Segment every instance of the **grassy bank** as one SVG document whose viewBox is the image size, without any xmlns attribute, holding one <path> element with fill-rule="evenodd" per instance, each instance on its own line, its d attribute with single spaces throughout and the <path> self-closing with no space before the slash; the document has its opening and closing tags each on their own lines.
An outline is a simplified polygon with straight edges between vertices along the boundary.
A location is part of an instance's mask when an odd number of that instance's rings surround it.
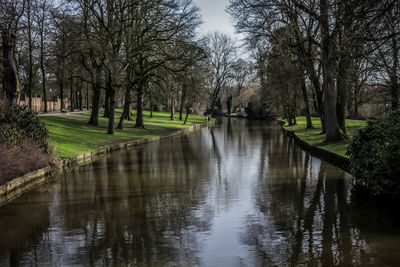
<svg viewBox="0 0 400 267">
<path fill-rule="evenodd" d="M 346 120 L 346 127 L 350 140 L 346 141 L 331 143 L 325 143 L 325 135 L 321 134 L 322 129 L 320 119 L 318 118 L 312 118 L 312 121 L 314 129 L 306 129 L 306 117 L 297 117 L 297 124 L 292 126 L 285 124 L 284 128 L 288 130 L 293 131 L 299 138 L 307 143 L 337 154 L 341 156 L 347 157 L 345 154 L 347 150 L 347 146 L 349 145 L 351 138 L 357 134 L 358 130 L 363 128 L 367 125 L 367 121 L 350 120 Z"/>
<path fill-rule="evenodd" d="M 149 112 L 145 112 L 144 117 L 145 129 L 137 129 L 133 128 L 135 121 L 125 121 L 123 130 L 116 129 L 114 135 L 107 134 L 108 119 L 99 117 L 99 127 L 95 127 L 87 124 L 90 116 L 89 113 L 54 116 L 43 116 L 39 119 L 44 122 L 49 132 L 51 145 L 56 148 L 57 156 L 61 158 L 67 158 L 92 150 L 97 149 L 99 145 L 104 145 L 113 142 L 124 140 L 150 138 L 165 135 L 174 131 L 188 127 L 198 122 L 205 122 L 204 117 L 200 116 L 190 115 L 186 124 L 178 120 L 171 121 L 168 113 L 153 112 L 153 118 L 150 119 Z M 116 127 L 122 111 L 117 109 L 116 114 Z"/>
</svg>

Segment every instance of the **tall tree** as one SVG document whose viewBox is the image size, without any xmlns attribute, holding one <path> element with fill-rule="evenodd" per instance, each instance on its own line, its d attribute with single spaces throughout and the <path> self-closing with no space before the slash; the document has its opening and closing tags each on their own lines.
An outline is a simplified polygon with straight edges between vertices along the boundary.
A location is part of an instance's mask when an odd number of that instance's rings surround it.
<svg viewBox="0 0 400 267">
<path fill-rule="evenodd" d="M 36 16 L 36 22 L 40 45 L 39 60 L 40 69 L 42 78 L 41 80 L 42 84 L 42 95 L 44 107 L 44 112 L 48 112 L 47 95 L 47 89 L 46 60 L 48 52 L 48 48 L 46 38 L 49 34 L 48 35 L 50 25 L 49 24 L 50 9 L 51 5 L 49 4 L 47 0 L 41 0 L 38 4 L 38 8 Z"/>
<path fill-rule="evenodd" d="M 221 91 L 225 88 L 232 77 L 232 69 L 234 65 L 236 52 L 236 47 L 234 41 L 230 37 L 225 34 L 217 32 L 215 32 L 209 36 L 208 44 L 206 50 L 210 66 L 209 88 L 211 113 L 213 113 L 216 105 L 217 100 L 220 95 Z"/>
<path fill-rule="evenodd" d="M 17 103 L 19 97 L 20 87 L 15 60 L 15 56 L 16 44 L 20 20 L 24 13 L 26 1 L 24 0 L 0 0 L 0 21 L 2 44 L 3 79 L 2 77 L 3 89 L 5 92 L 6 98 L 10 103 L 15 104 Z"/>
</svg>

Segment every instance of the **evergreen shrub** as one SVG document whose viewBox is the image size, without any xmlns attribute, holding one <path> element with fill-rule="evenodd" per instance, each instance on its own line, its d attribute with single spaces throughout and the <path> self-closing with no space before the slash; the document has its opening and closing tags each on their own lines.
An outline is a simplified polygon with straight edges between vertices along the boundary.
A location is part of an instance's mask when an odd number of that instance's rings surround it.
<svg viewBox="0 0 400 267">
<path fill-rule="evenodd" d="M 360 130 L 358 134 L 353 139 L 346 154 L 350 156 L 350 163 L 351 171 L 355 178 L 356 185 L 360 186 L 369 192 L 375 195 L 386 194 L 396 194 L 400 193 L 400 111 L 397 111 L 384 118 L 373 121 L 369 121 L 367 127 Z"/>
</svg>

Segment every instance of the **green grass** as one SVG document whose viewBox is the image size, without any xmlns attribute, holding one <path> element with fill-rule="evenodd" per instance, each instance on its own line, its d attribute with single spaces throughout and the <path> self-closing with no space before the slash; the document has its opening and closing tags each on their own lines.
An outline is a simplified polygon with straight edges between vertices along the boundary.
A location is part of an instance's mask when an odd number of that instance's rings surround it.
<svg viewBox="0 0 400 267">
<path fill-rule="evenodd" d="M 111 135 L 107 134 L 108 119 L 99 117 L 99 127 L 95 127 L 87 124 L 90 116 L 90 113 L 53 116 L 43 116 L 39 119 L 44 122 L 49 132 L 51 145 L 55 147 L 58 158 L 67 158 L 96 149 L 103 143 L 122 140 L 133 139 L 139 139 L 156 137 L 164 135 L 180 129 L 186 128 L 198 122 L 204 122 L 205 118 L 201 116 L 189 115 L 186 125 L 180 120 L 171 121 L 168 113 L 164 113 L 154 112 L 151 119 L 149 112 L 144 112 L 144 119 L 145 129 L 137 129 L 133 128 L 135 121 L 124 121 L 124 130 L 115 129 L 115 134 Z M 115 119 L 115 126 L 117 126 L 122 111 L 117 109 Z"/>
<path fill-rule="evenodd" d="M 231 113 L 227 115 L 230 117 L 234 117 L 232 118 L 237 117 L 238 117 L 237 114 L 238 113 Z M 248 115 L 242 115 L 239 117 L 245 117 Z"/>
<path fill-rule="evenodd" d="M 293 131 L 299 138 L 307 143 L 337 154 L 341 156 L 348 157 L 345 155 L 348 146 L 352 138 L 357 134 L 358 130 L 363 128 L 367 126 L 367 121 L 350 120 L 346 120 L 346 125 L 347 133 L 350 138 L 350 140 L 338 142 L 334 142 L 330 143 L 325 142 L 325 135 L 320 133 L 322 132 L 321 122 L 319 118 L 315 117 L 312 118 L 312 121 L 314 129 L 306 129 L 306 117 L 297 117 L 297 124 L 292 126 L 285 124 L 284 128 L 288 130 Z"/>
</svg>

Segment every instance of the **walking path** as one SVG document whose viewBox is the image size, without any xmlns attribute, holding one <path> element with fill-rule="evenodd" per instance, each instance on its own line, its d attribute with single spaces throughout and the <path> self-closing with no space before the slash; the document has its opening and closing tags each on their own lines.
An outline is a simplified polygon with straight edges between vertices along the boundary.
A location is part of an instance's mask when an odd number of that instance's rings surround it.
<svg viewBox="0 0 400 267">
<path fill-rule="evenodd" d="M 61 115 L 65 116 L 77 114 L 81 114 L 90 112 L 90 110 L 81 110 L 79 111 L 70 112 L 68 111 L 64 112 L 56 111 L 57 112 L 38 113 L 39 118 L 41 116 L 57 116 Z"/>
</svg>

